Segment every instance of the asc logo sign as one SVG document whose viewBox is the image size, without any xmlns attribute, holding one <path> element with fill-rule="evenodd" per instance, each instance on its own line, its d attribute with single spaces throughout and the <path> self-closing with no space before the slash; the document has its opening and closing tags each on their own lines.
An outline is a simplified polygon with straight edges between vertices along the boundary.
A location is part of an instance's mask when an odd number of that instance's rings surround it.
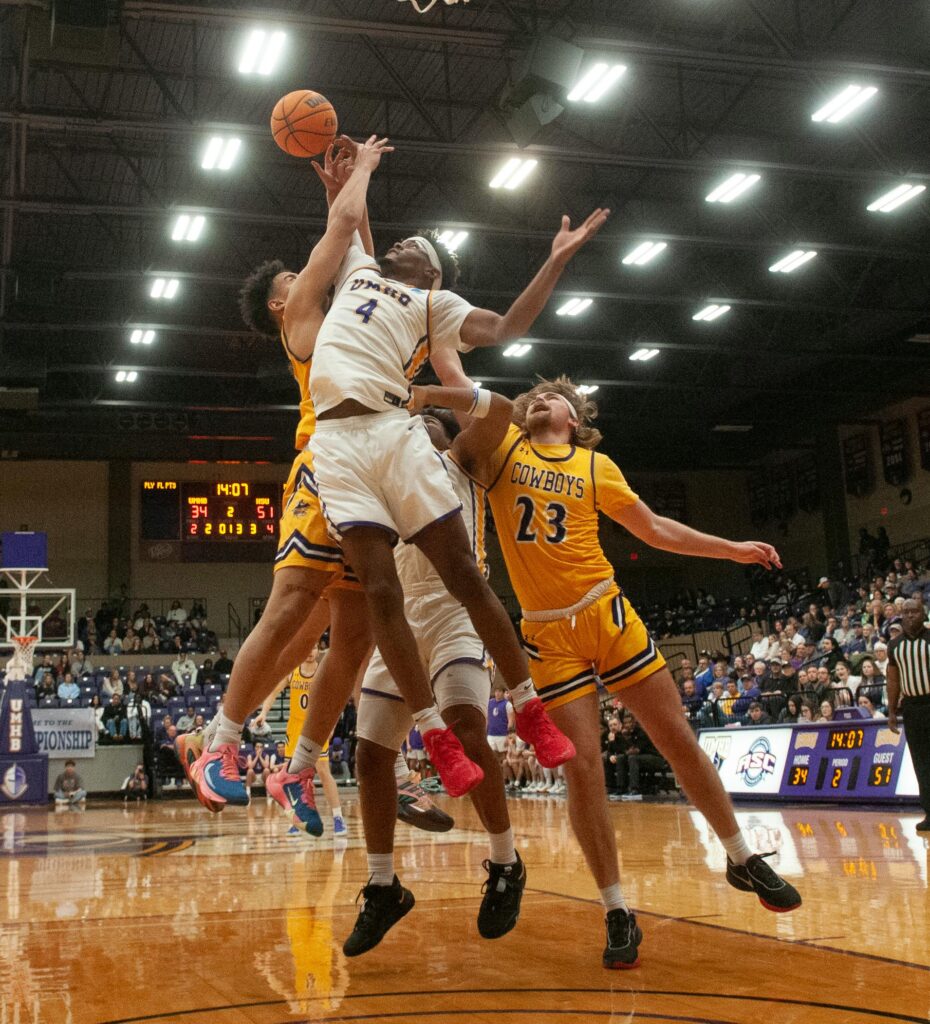
<svg viewBox="0 0 930 1024">
<path fill-rule="evenodd" d="M 748 752 L 739 759 L 736 768 L 736 774 L 741 777 L 747 787 L 754 787 L 768 777 L 773 775 L 776 769 L 777 757 L 772 751 L 768 739 L 763 736 L 753 742 Z"/>
</svg>

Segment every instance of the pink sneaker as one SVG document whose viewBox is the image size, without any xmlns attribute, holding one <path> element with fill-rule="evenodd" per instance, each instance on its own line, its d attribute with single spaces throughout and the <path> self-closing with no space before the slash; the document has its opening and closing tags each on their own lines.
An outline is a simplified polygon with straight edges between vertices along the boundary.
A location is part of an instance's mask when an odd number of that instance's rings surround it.
<svg viewBox="0 0 930 1024">
<path fill-rule="evenodd" d="M 267 793 L 286 811 L 291 815 L 294 826 L 314 836 L 321 836 L 324 830 L 322 821 L 316 808 L 313 781 L 316 770 L 311 766 L 293 775 L 286 770 L 273 773 L 268 778 L 266 784 Z"/>
<path fill-rule="evenodd" d="M 464 795 L 481 783 L 484 778 L 483 770 L 466 755 L 461 743 L 455 735 L 451 727 L 443 729 L 430 729 L 422 734 L 424 745 L 431 762 L 436 769 L 445 788 L 450 796 L 459 797 Z"/>
<path fill-rule="evenodd" d="M 540 698 L 536 697 L 531 700 L 519 711 L 515 711 L 516 734 L 529 745 L 535 748 L 536 757 L 540 765 L 545 768 L 555 768 L 573 758 L 576 753 L 575 745 L 553 723 Z"/>
<path fill-rule="evenodd" d="M 183 769 L 195 795 L 202 806 L 214 813 L 222 811 L 224 804 L 208 799 L 201 790 L 193 775 L 193 767 L 201 754 L 204 743 L 202 734 L 179 734 L 175 741 L 175 748 Z"/>
<path fill-rule="evenodd" d="M 220 745 L 216 751 L 205 750 L 191 768 L 191 777 L 198 790 L 198 796 L 214 803 L 247 806 L 249 802 L 248 792 L 239 775 L 238 745 L 233 743 L 225 743 Z"/>
</svg>

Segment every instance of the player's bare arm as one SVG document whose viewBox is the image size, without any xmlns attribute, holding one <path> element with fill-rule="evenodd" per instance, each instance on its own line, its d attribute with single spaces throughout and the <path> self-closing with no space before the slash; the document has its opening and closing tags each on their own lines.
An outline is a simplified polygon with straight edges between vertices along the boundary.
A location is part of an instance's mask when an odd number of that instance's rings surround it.
<svg viewBox="0 0 930 1024">
<path fill-rule="evenodd" d="M 550 255 L 533 279 L 505 314 L 501 315 L 485 309 L 477 309 L 471 312 L 463 323 L 460 333 L 463 342 L 470 347 L 498 346 L 523 337 L 543 310 L 565 267 L 578 250 L 598 232 L 609 216 L 611 210 L 598 208 L 578 227 L 572 230 L 568 216 L 563 216 L 561 228 L 553 241 Z"/>
<path fill-rule="evenodd" d="M 513 403 L 502 395 L 472 386 L 457 387 L 433 386 L 412 386 L 410 407 L 414 411 L 419 411 L 430 405 L 448 408 L 469 418 L 467 424 L 451 445 L 450 452 L 455 462 L 470 475 L 494 452 L 501 446 L 510 425 L 513 411 Z M 484 414 L 476 417 L 476 411 Z"/>
<path fill-rule="evenodd" d="M 330 208 L 351 174 L 354 167 L 359 145 L 347 136 L 342 135 L 327 147 L 322 167 L 317 161 L 311 163 L 326 190 L 327 203 Z M 362 247 L 367 255 L 374 257 L 374 243 L 366 204 L 365 210 L 358 232 Z"/>
<path fill-rule="evenodd" d="M 318 331 L 325 314 L 324 303 L 353 236 L 361 223 L 366 210 L 367 190 L 371 175 L 378 166 L 382 155 L 393 150 L 388 141 L 371 136 L 367 142 L 358 149 L 352 173 L 334 201 L 329 213 L 326 232 L 311 252 L 307 265 L 297 276 L 288 293 L 284 313 L 284 326 L 290 350 L 295 357 L 305 360 L 312 355 Z"/>
<path fill-rule="evenodd" d="M 655 548 L 679 554 L 728 560 L 743 564 L 759 564 L 767 569 L 781 568 L 781 560 L 775 548 L 769 544 L 755 541 L 737 542 L 700 532 L 666 517 L 660 516 L 640 500 L 633 504 L 613 513 L 612 517 L 639 539 Z"/>
</svg>

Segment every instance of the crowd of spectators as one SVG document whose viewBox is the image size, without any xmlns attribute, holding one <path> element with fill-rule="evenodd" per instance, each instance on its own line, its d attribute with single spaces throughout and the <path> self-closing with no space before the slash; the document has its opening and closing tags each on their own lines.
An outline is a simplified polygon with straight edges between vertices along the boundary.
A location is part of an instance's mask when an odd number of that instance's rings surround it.
<svg viewBox="0 0 930 1024">
<path fill-rule="evenodd" d="M 103 603 L 95 614 L 89 607 L 76 624 L 76 646 L 87 655 L 178 654 L 205 654 L 217 651 L 217 636 L 208 626 L 205 607 L 195 602 L 188 611 L 175 599 L 165 615 L 153 615 L 145 602 L 129 613 L 129 604 L 118 599 Z"/>
</svg>

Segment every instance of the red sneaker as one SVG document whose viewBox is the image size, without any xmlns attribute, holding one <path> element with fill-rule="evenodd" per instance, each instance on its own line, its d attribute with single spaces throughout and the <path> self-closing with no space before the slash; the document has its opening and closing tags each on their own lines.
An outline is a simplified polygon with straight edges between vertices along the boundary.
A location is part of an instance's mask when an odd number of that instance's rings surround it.
<svg viewBox="0 0 930 1024">
<path fill-rule="evenodd" d="M 430 760 L 436 769 L 445 788 L 449 795 L 455 797 L 463 796 L 479 784 L 484 778 L 483 770 L 467 757 L 461 744 L 451 727 L 443 729 L 431 729 L 422 734 L 423 743 Z"/>
<path fill-rule="evenodd" d="M 515 711 L 516 732 L 519 737 L 534 748 L 538 763 L 545 768 L 555 768 L 573 758 L 576 753 L 575 745 L 553 723 L 540 698 L 536 696 L 519 711 Z"/>
</svg>

